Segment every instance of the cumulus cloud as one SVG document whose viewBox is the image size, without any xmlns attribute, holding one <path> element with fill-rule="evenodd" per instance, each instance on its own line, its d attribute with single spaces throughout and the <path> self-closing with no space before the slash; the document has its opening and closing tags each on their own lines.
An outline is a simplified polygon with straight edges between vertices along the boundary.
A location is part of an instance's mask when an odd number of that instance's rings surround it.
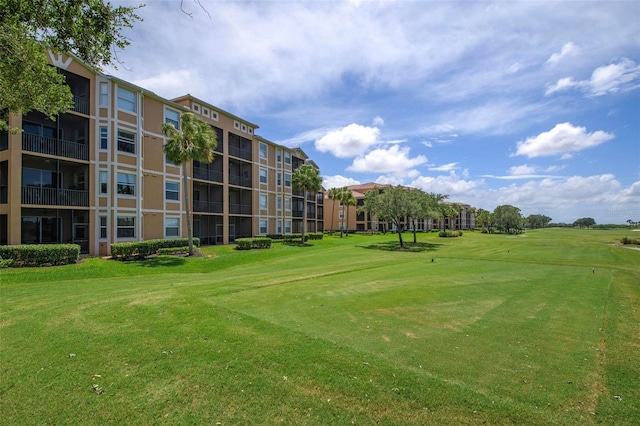
<svg viewBox="0 0 640 426">
<path fill-rule="evenodd" d="M 457 169 L 457 162 L 451 162 L 453 163 L 449 163 L 437 166 L 430 166 L 429 169 L 431 171 L 440 171 L 445 172 Z"/>
<path fill-rule="evenodd" d="M 355 172 L 373 172 L 391 174 L 398 176 L 414 176 L 418 173 L 413 168 L 427 162 L 427 157 L 420 155 L 410 159 L 410 148 L 397 145 L 393 145 L 387 148 L 381 148 L 373 150 L 365 155 L 354 159 L 353 164 L 346 169 Z"/>
<path fill-rule="evenodd" d="M 601 131 L 596 131 L 588 134 L 585 127 L 574 126 L 570 123 L 566 122 L 558 124 L 550 131 L 541 133 L 536 136 L 527 138 L 525 141 L 518 142 L 516 153 L 510 156 L 524 155 L 530 158 L 543 156 L 564 155 L 570 154 L 599 145 L 614 138 L 614 134 Z"/>
<path fill-rule="evenodd" d="M 624 58 L 618 62 L 596 68 L 588 80 L 576 80 L 571 77 L 560 78 L 555 84 L 548 85 L 545 93 L 547 96 L 551 94 L 576 88 L 583 91 L 589 96 L 601 96 L 612 93 L 633 90 L 640 87 L 640 66 L 628 58 Z"/>
<path fill-rule="evenodd" d="M 353 123 L 340 129 L 331 131 L 315 141 L 315 148 L 321 152 L 328 152 L 340 158 L 345 158 L 354 157 L 362 154 L 375 145 L 381 143 L 379 139 L 380 131 L 377 127 L 368 127 Z"/>
<path fill-rule="evenodd" d="M 536 172 L 536 167 L 525 164 L 518 166 L 513 166 L 509 168 L 508 174 L 513 175 L 528 175 L 532 174 Z"/>
<path fill-rule="evenodd" d="M 323 176 L 323 185 L 325 189 L 335 188 L 339 188 L 347 186 L 356 185 L 360 184 L 362 182 L 349 177 L 345 177 L 341 175 L 335 175 L 333 176 Z"/>
<path fill-rule="evenodd" d="M 372 121 L 372 125 L 376 127 L 383 126 L 384 124 L 384 120 L 382 117 L 378 116 L 376 116 Z"/>
<path fill-rule="evenodd" d="M 554 64 L 558 63 L 564 59 L 564 58 L 577 55 L 579 53 L 579 49 L 573 42 L 569 42 L 564 44 L 560 52 L 557 52 L 551 55 L 546 62 L 548 64 Z"/>
<path fill-rule="evenodd" d="M 191 92 L 198 93 L 204 85 L 196 72 L 189 70 L 182 69 L 164 72 L 145 78 L 131 81 L 134 84 L 168 98 L 174 98 Z"/>
<path fill-rule="evenodd" d="M 443 175 L 435 177 L 420 176 L 408 185 L 417 188 L 426 192 L 430 192 L 448 194 L 451 199 L 456 199 L 463 202 L 473 196 L 473 192 L 478 188 L 484 186 L 484 180 L 467 180 L 458 175 L 455 171 L 451 171 L 448 175 Z"/>
</svg>

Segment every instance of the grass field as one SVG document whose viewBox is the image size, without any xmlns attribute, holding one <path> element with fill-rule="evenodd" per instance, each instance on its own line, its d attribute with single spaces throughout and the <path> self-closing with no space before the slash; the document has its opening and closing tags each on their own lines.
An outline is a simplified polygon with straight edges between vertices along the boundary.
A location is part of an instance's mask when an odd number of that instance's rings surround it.
<svg viewBox="0 0 640 426">
<path fill-rule="evenodd" d="M 205 247 L 200 258 L 159 257 L 148 261 L 124 263 L 90 257 L 78 265 L 50 268 L 0 270 L 0 422 L 4 425 L 51 424 L 298 424 L 321 425 L 366 424 L 398 425 L 449 424 L 640 424 L 640 252 L 614 244 L 630 232 L 545 229 L 515 237 L 466 232 L 462 238 L 442 239 L 433 234 L 419 234 L 418 244 L 404 251 L 395 250 L 397 235 L 329 237 L 303 247 L 276 245 L 270 250 L 239 252 L 228 246 Z"/>
</svg>

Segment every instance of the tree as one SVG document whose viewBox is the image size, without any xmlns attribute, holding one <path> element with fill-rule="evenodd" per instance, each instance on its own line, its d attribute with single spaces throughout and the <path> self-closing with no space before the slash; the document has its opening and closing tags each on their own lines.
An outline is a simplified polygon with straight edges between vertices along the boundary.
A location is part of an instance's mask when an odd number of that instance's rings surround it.
<svg viewBox="0 0 640 426">
<path fill-rule="evenodd" d="M 507 233 L 516 232 L 521 232 L 523 219 L 519 208 L 509 205 L 502 205 L 497 207 L 496 207 L 493 213 L 493 218 L 498 229 Z"/>
<path fill-rule="evenodd" d="M 379 193 L 370 190 L 368 193 L 374 193 L 364 202 L 368 203 L 368 209 L 381 220 L 385 220 L 395 226 L 398 234 L 400 247 L 403 248 L 404 246 L 402 235 L 404 228 L 404 220 L 408 217 L 411 210 L 411 201 L 406 188 L 399 185 L 385 188 L 383 192 Z"/>
<path fill-rule="evenodd" d="M 334 201 L 332 204 L 331 225 L 331 231 L 333 231 L 334 227 L 334 217 L 336 200 L 338 200 L 338 197 L 340 192 L 340 188 L 339 188 L 333 187 L 335 188 L 330 188 L 328 192 L 328 197 L 329 199 Z"/>
<path fill-rule="evenodd" d="M 189 190 L 187 178 L 187 164 L 194 160 L 206 163 L 212 162 L 214 157 L 214 152 L 217 146 L 217 137 L 215 131 L 208 125 L 199 119 L 192 113 L 185 113 L 181 115 L 180 126 L 180 130 L 176 129 L 172 123 L 164 123 L 162 130 L 164 135 L 169 136 L 167 142 L 163 148 L 168 160 L 177 165 L 182 165 L 182 175 L 184 199 L 186 212 L 189 252 L 190 257 L 194 254 L 193 243 L 193 232 L 191 218 L 191 208 L 189 198 Z"/>
<path fill-rule="evenodd" d="M 585 218 L 581 218 L 575 221 L 573 224 L 574 227 L 579 227 L 580 229 L 584 227 L 589 228 L 594 225 L 596 224 L 596 222 L 593 218 L 587 217 Z"/>
<path fill-rule="evenodd" d="M 478 209 L 476 213 L 476 221 L 482 228 L 486 228 L 488 233 L 489 228 L 490 230 L 492 220 L 490 212 L 486 210 L 482 209 Z"/>
<path fill-rule="evenodd" d="M 304 244 L 305 240 L 305 233 L 307 225 L 307 215 L 306 211 L 307 203 L 306 196 L 307 198 L 307 192 L 316 194 L 321 188 L 322 178 L 320 177 L 317 169 L 309 164 L 304 164 L 294 171 L 292 177 L 292 185 L 294 189 L 302 190 L 304 198 L 303 205 L 303 227 L 302 231 L 301 244 Z"/>
<path fill-rule="evenodd" d="M 408 189 L 409 201 L 409 207 L 408 218 L 412 224 L 413 234 L 413 240 L 414 244 L 417 243 L 417 221 L 421 219 L 425 220 L 432 219 L 439 217 L 440 213 L 436 194 L 432 193 L 428 194 L 418 189 Z"/>
<path fill-rule="evenodd" d="M 357 206 L 357 201 L 352 191 L 348 187 L 344 187 L 340 193 L 341 201 L 344 207 L 345 205 L 347 210 L 346 213 L 347 222 L 346 227 L 346 236 L 348 236 L 349 228 L 349 211 L 351 206 Z M 342 231 L 341 234 L 342 237 Z"/>
<path fill-rule="evenodd" d="M 23 114 L 33 110 L 41 111 L 51 118 L 70 109 L 73 105 L 71 92 L 65 81 L 64 76 L 58 73 L 56 68 L 49 66 L 46 50 L 56 53 L 68 52 L 75 55 L 87 64 L 96 68 L 113 63 L 113 49 L 124 49 L 130 41 L 120 33 L 124 28 L 132 28 L 134 22 L 142 19 L 134 12 L 141 6 L 129 7 L 122 6 L 114 7 L 102 0 L 0 0 L 0 109 Z M 9 129 L 6 117 L 0 117 L 0 131 Z"/>
<path fill-rule="evenodd" d="M 374 204 L 377 200 L 376 196 L 381 192 L 377 189 L 373 189 L 375 190 L 370 190 L 365 193 L 362 205 L 357 208 L 358 213 L 362 212 L 365 216 L 368 215 L 372 222 L 375 216 L 374 210 L 375 212 Z M 375 231 L 379 231 L 376 228 Z"/>
</svg>

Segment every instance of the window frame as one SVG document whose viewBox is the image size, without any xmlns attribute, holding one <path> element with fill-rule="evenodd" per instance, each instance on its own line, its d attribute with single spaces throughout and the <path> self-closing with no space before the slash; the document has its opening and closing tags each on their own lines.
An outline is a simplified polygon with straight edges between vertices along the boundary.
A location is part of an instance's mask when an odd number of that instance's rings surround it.
<svg viewBox="0 0 640 426">
<path fill-rule="evenodd" d="M 267 169 L 263 168 L 260 168 L 259 171 L 259 182 L 262 184 L 268 184 L 268 173 Z"/>
<path fill-rule="evenodd" d="M 104 194 L 108 194 L 108 184 L 109 180 L 108 175 L 108 170 L 99 170 L 99 194 L 104 195 Z"/>
<path fill-rule="evenodd" d="M 117 194 L 120 196 L 136 196 L 136 174 L 132 173 L 122 172 L 117 172 Z M 126 176 L 127 178 L 121 181 L 121 176 L 124 177 Z M 125 191 L 124 188 L 130 188 L 130 191 Z M 132 182 L 130 181 L 130 177 L 132 178 Z"/>
<path fill-rule="evenodd" d="M 99 143 L 100 141 L 99 149 L 102 150 L 107 150 L 108 148 L 108 140 L 109 142 L 108 133 L 108 126 L 100 126 L 99 129 Z"/>
<path fill-rule="evenodd" d="M 287 187 L 291 187 L 291 176 L 293 176 L 289 173 L 285 173 L 284 180 L 284 186 Z"/>
<path fill-rule="evenodd" d="M 259 234 L 261 234 L 263 235 L 268 233 L 268 221 L 265 219 L 260 219 L 259 222 Z"/>
<path fill-rule="evenodd" d="M 108 239 L 108 219 L 107 215 L 99 215 L 98 219 L 99 231 L 99 237 L 97 237 L 101 240 L 105 240 Z"/>
<path fill-rule="evenodd" d="M 99 106 L 102 107 L 108 107 L 109 103 L 109 86 L 108 82 L 99 82 Z"/>
<path fill-rule="evenodd" d="M 132 239 L 136 238 L 135 235 L 135 222 L 136 216 L 132 216 L 118 215 L 116 222 L 116 235 L 118 239 Z M 132 235 L 121 235 L 124 233 L 120 232 L 126 230 L 130 230 Z M 131 221 L 131 224 L 127 223 L 128 224 L 121 224 L 121 220 Z"/>
<path fill-rule="evenodd" d="M 176 181 L 169 180 L 165 180 L 165 200 L 168 201 L 180 201 L 180 183 Z M 171 194 L 176 193 L 176 198 L 172 198 L 168 196 L 170 192 Z M 168 185 L 175 185 L 175 190 L 171 189 L 168 188 Z"/>
<path fill-rule="evenodd" d="M 125 153 L 135 155 L 137 146 L 136 139 L 136 133 L 128 130 L 122 129 L 117 129 L 117 151 Z M 131 146 L 131 150 L 123 149 L 124 146 Z M 127 138 L 127 135 L 134 136 L 131 138 Z"/>
<path fill-rule="evenodd" d="M 262 210 L 267 210 L 268 208 L 268 199 L 267 194 L 259 194 L 259 209 Z"/>
<path fill-rule="evenodd" d="M 259 158 L 264 159 L 268 159 L 268 148 L 266 144 L 262 142 L 260 142 L 259 145 Z"/>
<path fill-rule="evenodd" d="M 137 101 L 136 92 L 125 88 L 121 86 L 118 86 L 117 91 L 117 105 L 118 109 L 129 112 L 133 113 L 137 113 Z M 128 98 L 131 94 L 132 99 Z M 126 97 L 123 95 L 127 95 Z"/>
<path fill-rule="evenodd" d="M 168 238 L 179 238 L 180 236 L 180 218 L 178 217 L 165 217 L 165 237 Z M 173 222 L 174 221 L 177 223 L 173 226 L 169 226 L 169 221 Z M 172 230 L 171 233 L 167 231 Z"/>
</svg>

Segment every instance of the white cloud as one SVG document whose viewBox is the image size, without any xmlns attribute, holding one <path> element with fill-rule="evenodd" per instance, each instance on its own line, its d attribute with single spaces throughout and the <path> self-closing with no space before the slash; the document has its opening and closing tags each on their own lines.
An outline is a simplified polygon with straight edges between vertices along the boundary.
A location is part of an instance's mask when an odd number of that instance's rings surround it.
<svg viewBox="0 0 640 426">
<path fill-rule="evenodd" d="M 315 141 L 315 148 L 321 152 L 328 152 L 340 158 L 345 158 L 354 157 L 362 154 L 368 150 L 371 146 L 381 143 L 379 139 L 380 132 L 377 127 L 367 127 L 353 123 L 340 129 L 331 131 Z"/>
<path fill-rule="evenodd" d="M 536 171 L 536 167 L 525 164 L 522 165 L 509 167 L 508 174 L 513 175 L 527 175 L 534 174 Z"/>
<path fill-rule="evenodd" d="M 583 91 L 589 96 L 601 96 L 612 93 L 634 90 L 640 87 L 640 66 L 628 58 L 624 58 L 618 62 L 596 68 L 588 80 L 576 80 L 571 77 L 560 78 L 555 84 L 548 85 L 544 95 L 550 95 L 557 92 L 569 90 L 573 88 L 577 88 Z"/>
<path fill-rule="evenodd" d="M 427 192 L 431 192 L 444 194 L 448 194 L 452 200 L 457 201 L 466 202 L 465 200 L 470 198 L 475 190 L 485 184 L 483 180 L 466 180 L 460 177 L 455 171 L 451 171 L 448 175 L 444 175 L 433 177 L 421 176 L 409 184 L 409 186 L 417 188 Z"/>
<path fill-rule="evenodd" d="M 335 130 L 327 127 L 322 128 L 312 129 L 298 134 L 290 138 L 276 142 L 279 144 L 289 147 L 298 147 L 304 144 L 304 143 L 316 140 Z"/>
<path fill-rule="evenodd" d="M 339 175 L 335 175 L 333 176 L 323 176 L 323 185 L 325 189 L 335 188 L 339 188 L 347 186 L 356 185 L 360 184 L 361 182 L 352 178 L 346 177 Z"/>
<path fill-rule="evenodd" d="M 427 157 L 420 155 L 410 159 L 410 148 L 397 145 L 393 145 L 388 148 L 381 148 L 373 150 L 365 155 L 354 159 L 353 164 L 346 169 L 355 172 L 373 172 L 391 174 L 398 176 L 414 176 L 418 173 L 413 168 L 427 162 Z"/>
<path fill-rule="evenodd" d="M 571 56 L 575 56 L 579 53 L 580 49 L 572 42 L 567 42 L 569 43 L 564 44 L 560 52 L 557 52 L 551 55 L 546 62 L 548 64 L 555 64 L 566 58 Z"/>
<path fill-rule="evenodd" d="M 174 98 L 191 92 L 196 93 L 203 89 L 204 84 L 195 71 L 183 69 L 176 70 L 164 72 L 142 79 L 131 80 L 132 83 L 145 89 L 150 90 L 159 95 L 169 98 Z"/>
<path fill-rule="evenodd" d="M 384 120 L 382 117 L 378 116 L 376 116 L 372 121 L 372 125 L 375 127 L 379 127 L 384 125 Z"/>
<path fill-rule="evenodd" d="M 447 172 L 452 170 L 457 169 L 457 162 L 451 162 L 453 163 L 449 163 L 438 166 L 430 166 L 429 169 L 431 171 L 436 171 Z"/>
<path fill-rule="evenodd" d="M 566 122 L 558 124 L 550 131 L 541 133 L 534 137 L 529 137 L 524 141 L 518 142 L 516 153 L 510 156 L 525 155 L 530 158 L 542 156 L 567 155 L 592 147 L 599 145 L 614 138 L 614 134 L 601 131 L 596 131 L 588 134 L 585 127 L 574 126 L 570 123 Z"/>
</svg>

